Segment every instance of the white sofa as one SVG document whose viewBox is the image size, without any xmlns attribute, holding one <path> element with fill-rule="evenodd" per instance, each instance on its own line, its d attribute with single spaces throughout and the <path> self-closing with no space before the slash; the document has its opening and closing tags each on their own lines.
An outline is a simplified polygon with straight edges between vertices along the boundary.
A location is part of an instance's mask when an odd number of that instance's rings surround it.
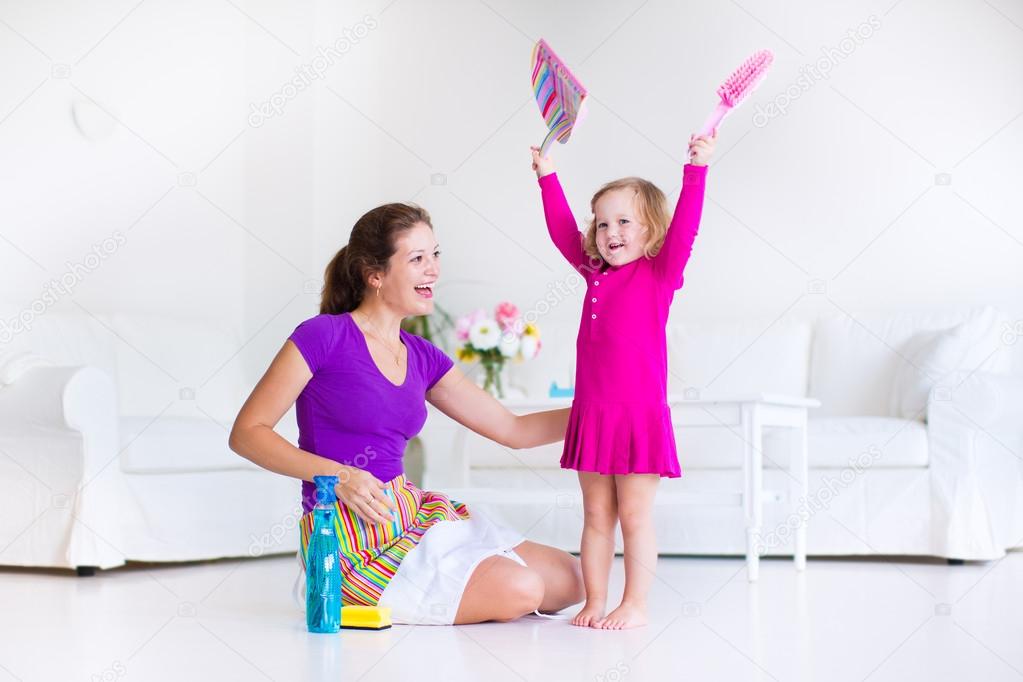
<svg viewBox="0 0 1023 682">
<path fill-rule="evenodd" d="M 35 317 L 32 329 L 7 339 L 0 328 L 0 358 L 31 352 L 49 362 L 0 367 L 0 565 L 111 568 L 129 561 L 182 561 L 294 552 L 300 508 L 299 483 L 257 468 L 227 449 L 228 430 L 238 407 L 258 377 L 245 375 L 236 355 L 245 341 L 234 327 L 217 321 L 48 311 Z M 809 519 L 810 554 L 915 554 L 990 560 L 1023 543 L 1023 377 L 1009 371 L 1011 354 L 1023 347 L 994 337 L 979 341 L 965 364 L 971 370 L 985 360 L 985 369 L 944 378 L 953 391 L 933 394 L 926 407 L 927 423 L 893 417 L 888 396 L 901 359 L 924 331 L 950 328 L 967 316 L 953 313 L 853 320 L 831 317 L 812 323 L 695 323 L 671 327 L 671 392 L 693 387 L 720 392 L 767 391 L 817 397 L 824 404 L 810 416 L 810 497 L 826 506 Z M 665 553 L 744 554 L 743 519 L 734 509 L 669 505 L 672 490 L 739 490 L 740 441 L 729 430 L 677 434 L 685 476 L 662 485 L 657 517 L 660 546 Z M 496 507 L 492 510 L 536 540 L 578 550 L 580 515 L 575 479 L 557 466 L 559 446 L 512 453 L 482 439 L 472 440 L 471 482 L 480 487 L 553 491 L 550 505 Z M 542 321 L 544 348 L 537 361 L 517 367 L 512 381 L 543 397 L 551 378 L 571 376 L 575 327 Z M 441 490 L 460 476 L 443 452 L 425 452 L 424 484 Z M 873 465 L 845 486 L 840 479 L 848 459 L 897 433 Z M 765 433 L 765 485 L 783 489 L 781 445 Z M 784 525 L 784 513 L 768 504 L 763 530 Z M 297 439 L 293 413 L 282 418 L 278 431 L 294 443 Z M 432 414 L 428 429 L 450 428 L 442 415 Z M 9 321 L 18 311 L 0 304 L 0 320 Z M 789 551 L 783 543 L 770 552 Z"/>
<path fill-rule="evenodd" d="M 81 572 L 118 566 L 129 560 L 157 562 L 198 560 L 294 551 L 297 544 L 296 524 L 301 513 L 298 482 L 258 468 L 229 450 L 227 443 L 231 422 L 256 378 L 245 376 L 237 355 L 246 341 L 236 329 L 219 321 L 175 319 L 162 316 L 96 315 L 50 310 L 31 316 L 31 330 L 15 332 L 8 323 L 0 338 L 0 357 L 9 361 L 0 370 L 0 565 L 81 568 Z M 293 414 L 287 414 L 279 426 L 280 433 L 296 443 L 297 431 Z M 0 321 L 9 322 L 20 311 L 0 303 Z"/>
<path fill-rule="evenodd" d="M 808 552 L 813 555 L 926 555 L 969 560 L 991 560 L 1023 542 L 1023 373 L 1018 357 L 1023 345 L 1023 332 L 1004 313 L 987 308 L 968 311 L 877 316 L 825 315 L 813 321 L 669 323 L 669 395 L 695 389 L 706 394 L 778 393 L 817 398 L 823 405 L 809 414 Z M 427 425 L 424 482 L 430 488 L 501 489 L 501 500 L 487 503 L 484 510 L 519 528 L 533 540 L 578 551 L 582 517 L 576 477 L 558 467 L 561 445 L 514 452 L 471 434 L 460 434 L 469 457 L 468 472 L 430 443 L 448 443 L 455 425 L 434 410 Z M 656 504 L 657 543 L 664 554 L 744 554 L 744 520 L 740 509 L 677 503 L 702 491 L 742 491 L 742 441 L 733 429 L 676 429 L 683 478 L 662 481 Z M 536 361 L 511 367 L 511 381 L 532 397 L 546 396 L 551 378 L 567 379 L 573 372 L 575 326 L 540 320 L 545 345 Z M 786 491 L 786 445 L 780 433 L 764 433 L 765 488 Z M 791 554 L 789 508 L 767 504 L 762 532 L 774 535 L 766 554 Z M 928 360 L 938 340 L 937 366 L 920 365 Z M 920 406 L 903 416 L 902 397 Z M 508 490 L 521 490 L 523 501 L 508 502 Z M 868 452 L 867 466 L 849 464 Z M 892 391 L 896 378 L 908 391 Z M 929 382 L 913 364 L 932 375 Z"/>
</svg>

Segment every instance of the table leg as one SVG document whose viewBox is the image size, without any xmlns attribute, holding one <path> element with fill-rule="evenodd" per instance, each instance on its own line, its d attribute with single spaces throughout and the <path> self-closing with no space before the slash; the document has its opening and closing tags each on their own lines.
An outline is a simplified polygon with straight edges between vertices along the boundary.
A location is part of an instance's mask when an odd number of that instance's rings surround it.
<svg viewBox="0 0 1023 682">
<path fill-rule="evenodd" d="M 747 570 L 747 578 L 751 583 L 759 579 L 759 555 L 761 543 L 762 507 L 762 435 L 761 417 L 758 403 L 742 405 L 742 418 L 745 457 L 744 462 L 744 490 L 743 501 L 746 520 Z"/>
<path fill-rule="evenodd" d="M 804 570 L 806 565 L 806 531 L 807 521 L 805 517 L 805 510 L 800 509 L 800 505 L 806 502 L 808 495 L 808 456 L 807 433 L 807 409 L 800 409 L 800 416 L 799 425 L 794 431 L 795 446 L 790 450 L 790 461 L 792 512 L 800 519 L 794 533 L 794 561 L 796 570 Z"/>
</svg>

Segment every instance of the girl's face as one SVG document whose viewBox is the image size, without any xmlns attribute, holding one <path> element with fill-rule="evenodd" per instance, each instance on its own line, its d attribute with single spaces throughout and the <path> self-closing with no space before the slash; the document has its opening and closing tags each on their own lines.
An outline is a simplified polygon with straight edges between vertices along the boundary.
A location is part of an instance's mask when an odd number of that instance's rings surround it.
<svg viewBox="0 0 1023 682">
<path fill-rule="evenodd" d="M 628 189 L 619 189 L 606 192 L 595 203 L 595 239 L 598 250 L 604 260 L 611 265 L 616 266 L 625 265 L 643 256 L 648 230 L 647 226 L 639 222 L 635 208 L 636 191 Z"/>
<path fill-rule="evenodd" d="M 433 313 L 433 286 L 440 275 L 439 248 L 432 229 L 424 223 L 419 223 L 402 233 L 396 240 L 396 253 L 390 257 L 388 272 L 380 275 L 380 296 L 392 307 L 398 310 L 403 317 L 423 315 Z M 375 291 L 367 291 L 367 296 L 376 296 Z"/>
</svg>

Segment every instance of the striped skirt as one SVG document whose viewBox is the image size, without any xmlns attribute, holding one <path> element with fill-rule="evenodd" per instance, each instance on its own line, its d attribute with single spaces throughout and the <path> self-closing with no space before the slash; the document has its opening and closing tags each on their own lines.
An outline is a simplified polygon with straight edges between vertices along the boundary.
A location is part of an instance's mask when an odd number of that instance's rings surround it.
<svg viewBox="0 0 1023 682">
<path fill-rule="evenodd" d="M 394 623 L 446 625 L 454 621 L 462 595 L 472 573 L 481 561 L 489 556 L 502 555 L 525 566 L 524 561 L 513 549 L 526 539 L 518 532 L 490 519 L 480 508 L 470 513 L 467 506 L 440 493 L 421 490 L 401 475 L 386 483 L 398 508 L 394 524 L 367 524 L 339 500 L 335 505 L 335 531 L 339 540 L 342 581 L 342 604 L 347 605 L 379 605 L 391 608 Z M 305 564 L 313 522 L 313 513 L 306 513 L 300 523 L 299 571 L 295 587 L 296 602 L 304 600 Z"/>
<path fill-rule="evenodd" d="M 340 562 L 343 576 L 342 601 L 344 605 L 376 605 L 408 552 L 419 544 L 427 530 L 440 521 L 470 519 L 467 507 L 440 494 L 421 490 L 401 475 L 388 482 L 392 499 L 398 507 L 395 522 L 390 524 L 367 524 L 339 500 L 335 504 L 334 523 L 340 547 Z M 313 513 L 304 514 L 301 523 L 301 564 L 304 572 L 310 536 L 313 530 Z"/>
</svg>

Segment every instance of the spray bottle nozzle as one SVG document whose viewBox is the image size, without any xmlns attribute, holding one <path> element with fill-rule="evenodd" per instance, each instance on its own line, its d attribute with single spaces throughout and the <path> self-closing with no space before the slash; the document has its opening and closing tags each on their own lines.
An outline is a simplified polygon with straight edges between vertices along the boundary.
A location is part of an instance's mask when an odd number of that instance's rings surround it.
<svg viewBox="0 0 1023 682">
<path fill-rule="evenodd" d="M 334 475 L 313 476 L 313 481 L 316 487 L 315 496 L 315 501 L 317 505 L 333 505 L 337 498 L 335 488 L 338 482 L 338 477 Z"/>
</svg>

